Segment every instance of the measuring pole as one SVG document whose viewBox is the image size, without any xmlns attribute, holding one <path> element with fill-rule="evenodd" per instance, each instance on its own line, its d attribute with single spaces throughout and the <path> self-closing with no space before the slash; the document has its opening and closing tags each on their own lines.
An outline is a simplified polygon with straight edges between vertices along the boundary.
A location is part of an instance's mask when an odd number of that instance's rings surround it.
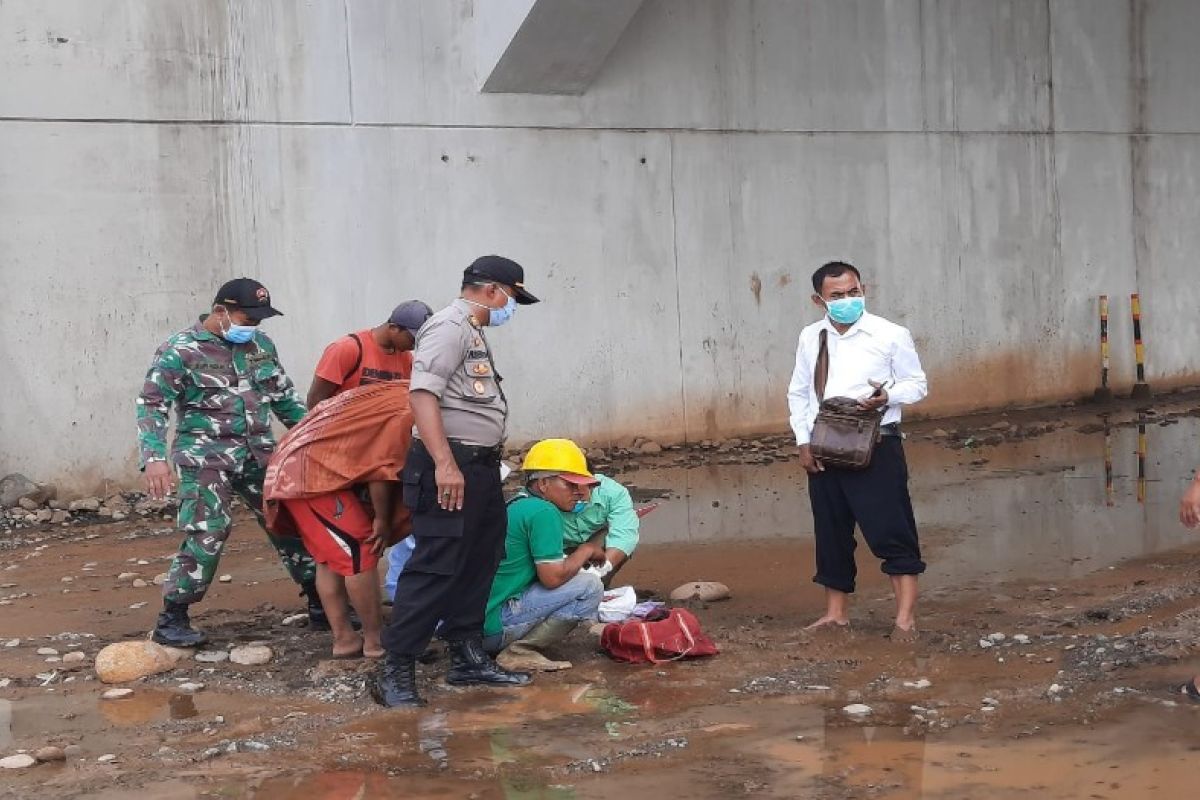
<svg viewBox="0 0 1200 800">
<path fill-rule="evenodd" d="M 1150 386 L 1146 383 L 1145 374 L 1145 350 L 1142 337 L 1141 326 L 1141 310 L 1140 297 L 1138 293 L 1132 293 L 1131 298 L 1131 310 L 1133 325 L 1133 331 L 1135 347 L 1136 381 L 1131 394 L 1132 399 L 1149 399 L 1151 395 Z"/>
</svg>

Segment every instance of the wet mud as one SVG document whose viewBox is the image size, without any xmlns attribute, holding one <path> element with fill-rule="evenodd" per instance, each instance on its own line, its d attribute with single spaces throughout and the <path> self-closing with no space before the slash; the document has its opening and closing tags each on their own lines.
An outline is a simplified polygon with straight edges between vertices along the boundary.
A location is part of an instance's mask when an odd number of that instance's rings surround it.
<svg viewBox="0 0 1200 800">
<path fill-rule="evenodd" d="M 194 616 L 219 648 L 261 639 L 276 652 L 271 663 L 256 667 L 185 660 L 172 672 L 135 682 L 129 698 L 103 701 L 89 661 L 104 643 L 146 635 L 158 604 L 158 587 L 133 588 L 119 573 L 160 574 L 178 543 L 169 522 L 149 520 L 15 533 L 0 549 L 0 739 L 0 756 L 51 745 L 67 749 L 67 761 L 3 772 L 0 798 L 254 799 L 733 797 L 794 798 L 1190 797 L 1200 736 L 1200 709 L 1167 688 L 1200 668 L 1200 536 L 1181 529 L 1176 518 L 1179 493 L 1200 459 L 1200 399 L 1182 397 L 1148 410 L 1127 406 L 1045 410 L 913 425 L 906 447 L 927 562 L 918 643 L 892 644 L 889 586 L 863 546 L 851 632 L 808 633 L 802 627 L 820 613 L 821 595 L 812 583 L 812 536 L 805 482 L 783 437 L 671 449 L 650 457 L 615 451 L 598 456 L 605 470 L 660 506 L 643 521 L 643 544 L 620 578 L 660 597 L 689 579 L 721 580 L 732 589 L 732 600 L 691 606 L 723 652 L 713 659 L 639 667 L 613 663 L 582 630 L 562 650 L 577 666 L 520 690 L 453 689 L 440 682 L 446 659 L 420 667 L 429 708 L 414 713 L 374 708 L 365 692 L 371 664 L 328 660 L 329 636 L 282 622 L 303 607 L 253 522 L 242 518 L 221 564 L 232 582 L 217 584 Z M 69 666 L 37 650 L 87 653 L 84 664 Z M 870 713 L 848 715 L 850 704 L 867 705 Z"/>
</svg>

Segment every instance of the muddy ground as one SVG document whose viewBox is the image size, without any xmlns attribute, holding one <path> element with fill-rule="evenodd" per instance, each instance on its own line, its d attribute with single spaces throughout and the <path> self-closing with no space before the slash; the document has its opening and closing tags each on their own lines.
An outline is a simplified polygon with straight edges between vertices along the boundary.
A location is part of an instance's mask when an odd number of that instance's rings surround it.
<svg viewBox="0 0 1200 800">
<path fill-rule="evenodd" d="M 67 748 L 67 761 L 0 773 L 0 798 L 304 798 L 310 800 L 425 798 L 761 797 L 766 798 L 1111 798 L 1192 796 L 1200 741 L 1200 706 L 1169 695 L 1165 687 L 1200 669 L 1200 536 L 1181 530 L 1175 516 L 1179 494 L 1200 459 L 1200 397 L 1184 395 L 1141 411 L 1131 405 L 1054 409 L 911 425 L 907 449 L 928 568 L 916 645 L 891 644 L 888 587 L 863 547 L 852 633 L 810 636 L 801 627 L 820 613 L 821 595 L 812 583 L 811 527 L 804 484 L 784 437 L 642 454 L 604 452 L 604 469 L 662 505 L 643 522 L 643 545 L 620 580 L 661 597 L 688 579 L 720 580 L 732 588 L 732 600 L 693 608 L 723 652 L 713 659 L 643 667 L 612 663 L 581 630 L 563 651 L 577 666 L 520 690 L 452 689 L 439 682 L 446 660 L 421 667 L 430 708 L 416 712 L 377 709 L 364 692 L 369 663 L 326 660 L 330 637 L 282 621 L 303 608 L 258 529 L 243 515 L 221 565 L 232 581 L 215 585 L 194 619 L 211 634 L 210 651 L 261 639 L 276 651 L 272 663 L 255 667 L 185 660 L 172 672 L 135 683 L 129 699 L 103 701 L 89 661 L 106 642 L 145 636 L 159 604 L 158 588 L 116 576 L 136 572 L 147 582 L 166 568 L 178 539 L 164 518 L 8 531 L 0 551 L 0 757 L 49 745 Z M 73 649 L 88 655 L 80 666 L 54 661 Z M 870 714 L 850 717 L 842 708 L 853 703 L 869 705 Z"/>
</svg>

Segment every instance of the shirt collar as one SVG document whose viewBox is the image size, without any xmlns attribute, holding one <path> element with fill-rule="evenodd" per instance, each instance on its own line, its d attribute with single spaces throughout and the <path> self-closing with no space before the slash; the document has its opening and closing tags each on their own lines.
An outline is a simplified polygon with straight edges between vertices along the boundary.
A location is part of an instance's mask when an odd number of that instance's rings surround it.
<svg viewBox="0 0 1200 800">
<path fill-rule="evenodd" d="M 206 314 L 201 316 L 196 324 L 192 328 L 193 337 L 197 339 L 208 340 L 215 340 L 218 338 L 207 329 L 204 325 L 204 321 L 210 315 Z"/>
<path fill-rule="evenodd" d="M 474 328 L 479 329 L 481 328 L 474 316 L 473 311 L 475 307 L 464 299 L 460 297 L 455 299 L 452 303 L 452 307 L 456 309 L 463 314 Z"/>
<path fill-rule="evenodd" d="M 878 331 L 877 323 L 878 317 L 868 312 L 864 311 L 862 317 L 843 334 L 838 332 L 831 321 L 829 320 L 828 315 L 823 316 L 821 321 L 825 329 L 837 336 L 844 338 L 850 337 L 861 331 L 869 335 L 875 335 Z"/>
</svg>

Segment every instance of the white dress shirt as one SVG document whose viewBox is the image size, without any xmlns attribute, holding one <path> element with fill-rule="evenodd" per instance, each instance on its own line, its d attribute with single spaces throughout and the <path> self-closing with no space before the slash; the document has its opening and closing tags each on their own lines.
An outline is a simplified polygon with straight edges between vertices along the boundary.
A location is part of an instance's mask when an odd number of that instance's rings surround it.
<svg viewBox="0 0 1200 800">
<path fill-rule="evenodd" d="M 822 329 L 828 331 L 829 370 L 825 392 L 826 399 L 838 396 L 863 399 L 875 391 L 868 380 L 887 381 L 888 402 L 882 424 L 898 423 L 901 419 L 901 405 L 918 402 L 927 395 L 927 384 L 910 331 L 881 317 L 864 312 L 861 318 L 843 334 L 839 334 L 827 317 L 804 328 L 799 337 L 795 367 L 788 391 L 790 423 L 799 445 L 808 444 L 820 404 L 813 379 L 819 348 L 819 334 Z"/>
</svg>

